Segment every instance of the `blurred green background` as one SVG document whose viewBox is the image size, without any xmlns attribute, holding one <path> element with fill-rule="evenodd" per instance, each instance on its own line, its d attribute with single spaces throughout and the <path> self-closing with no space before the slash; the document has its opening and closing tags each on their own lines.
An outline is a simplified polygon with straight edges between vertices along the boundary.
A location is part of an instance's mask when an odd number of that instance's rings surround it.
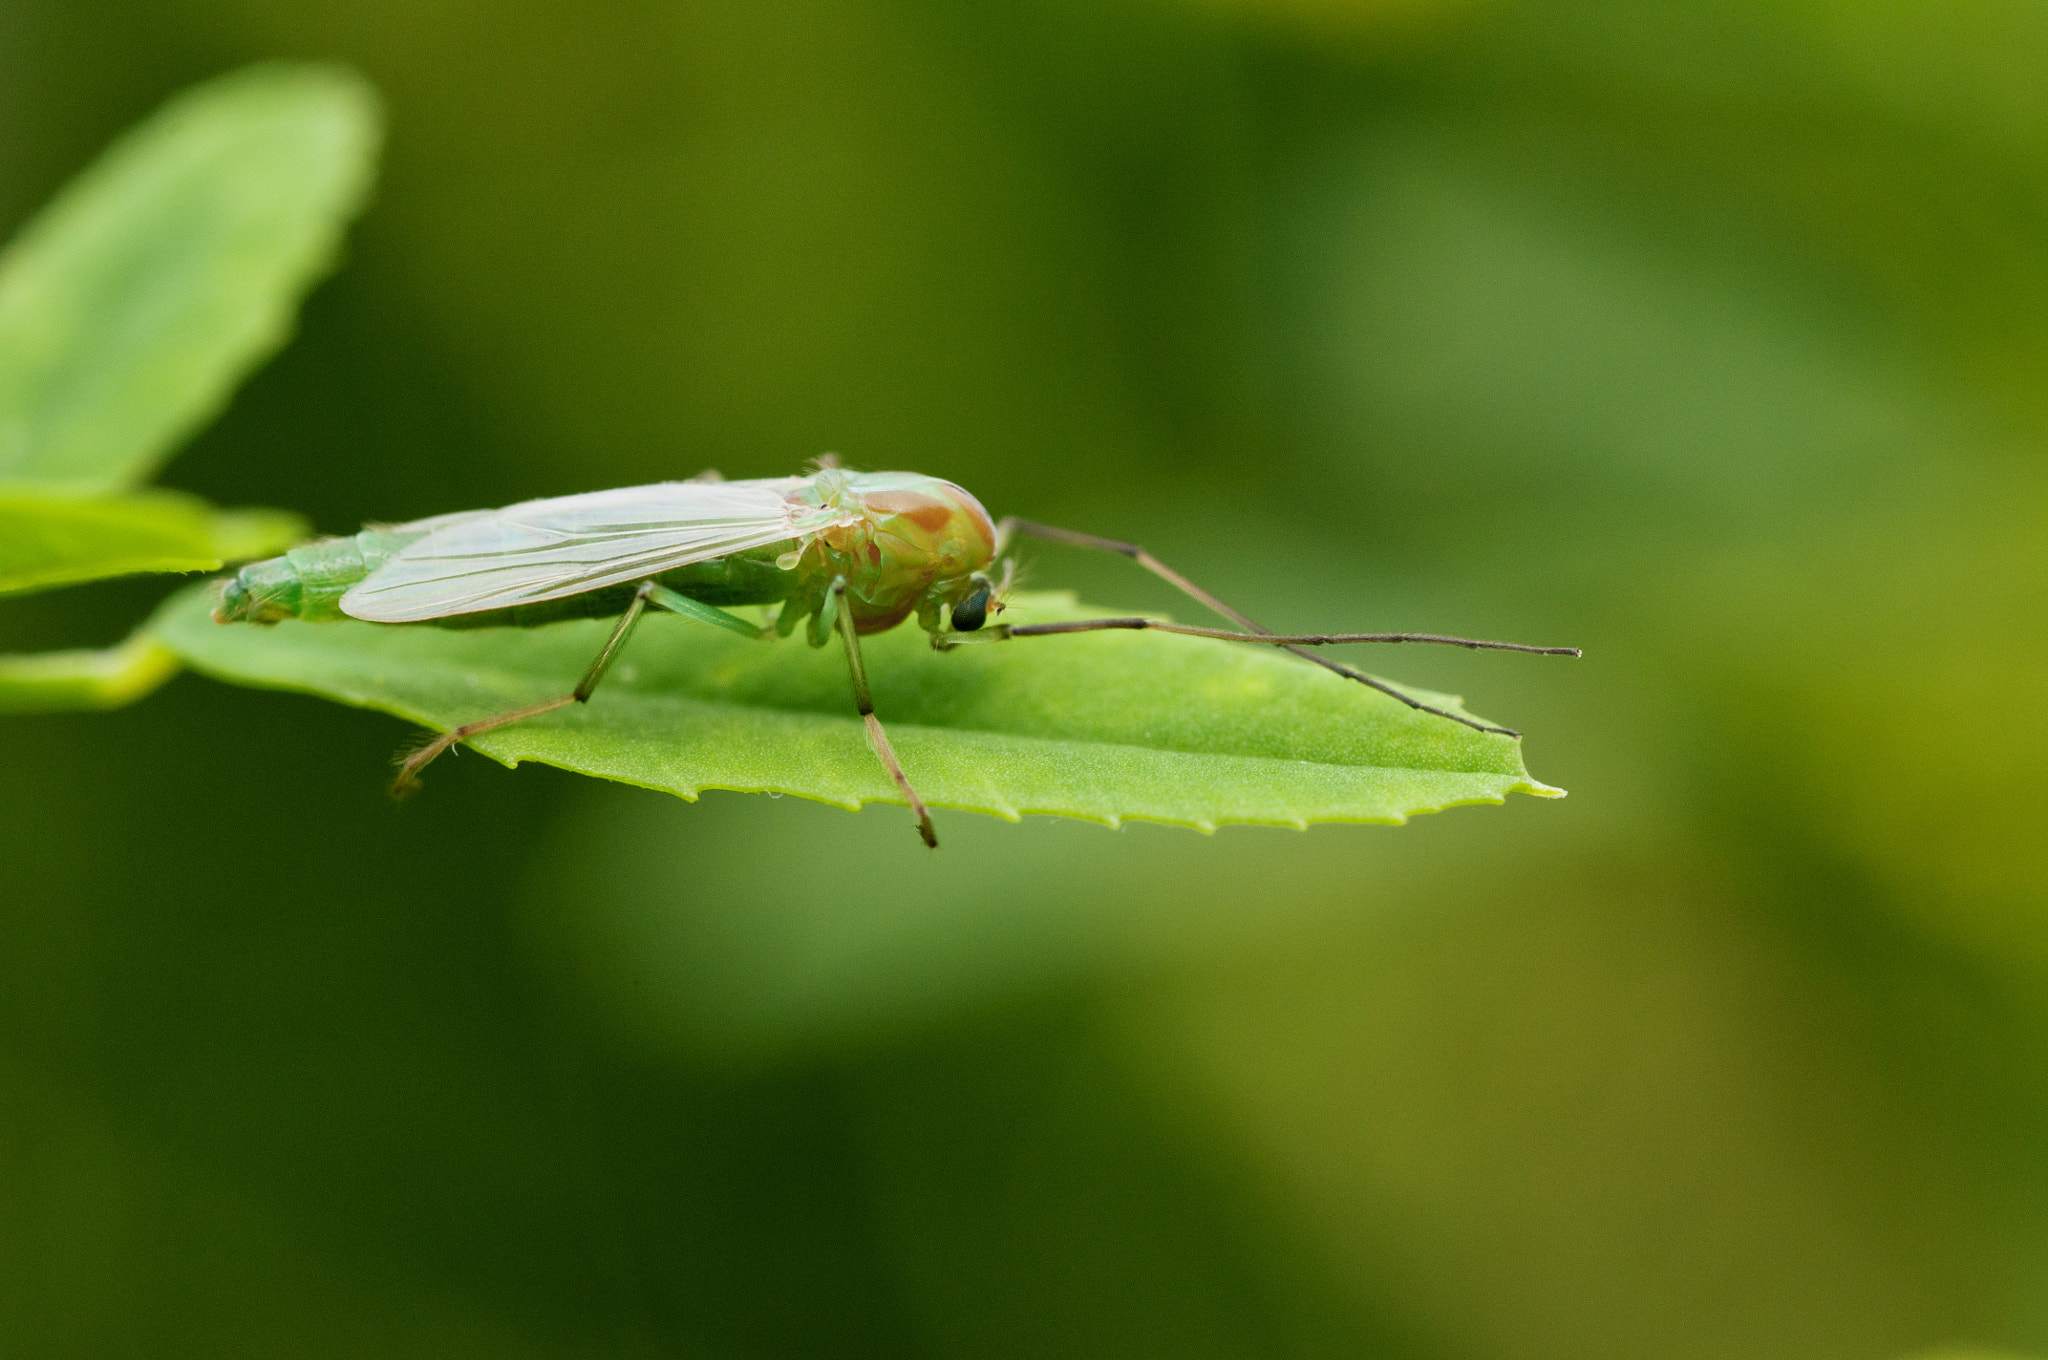
<svg viewBox="0 0 2048 1360">
<path fill-rule="evenodd" d="M 1373 664 L 1526 730 L 1529 768 L 1573 794 L 1377 827 L 1192 832 L 940 816 L 945 851 L 924 853 L 902 815 L 714 793 L 695 805 L 551 771 L 454 760 L 403 810 L 382 797 L 392 720 L 188 677 L 124 713 L 0 720 L 0 1351 L 10 1355 L 1890 1357 L 1944 1345 L 2048 1349 L 2048 474 L 2048 8 L 2022 3 L 1491 3 L 1487 0 L 790 0 L 778 5 L 10 1 L 0 10 L 0 228 L 10 232 L 115 134 L 190 82 L 262 57 L 342 58 L 386 93 L 392 133 L 377 200 L 288 348 L 163 479 L 219 501 L 299 508 L 325 530 L 698 472 L 780 476 L 821 452 L 956 478 L 996 510 L 1138 540 L 1275 627 L 1421 628 L 1584 645 L 1585 662 L 1402 653 Z M 0 650 L 110 644 L 167 588 L 160 577 L 6 601 Z M 1046 548 L 1031 581 L 1134 607 L 1193 611 L 1128 565 Z"/>
</svg>

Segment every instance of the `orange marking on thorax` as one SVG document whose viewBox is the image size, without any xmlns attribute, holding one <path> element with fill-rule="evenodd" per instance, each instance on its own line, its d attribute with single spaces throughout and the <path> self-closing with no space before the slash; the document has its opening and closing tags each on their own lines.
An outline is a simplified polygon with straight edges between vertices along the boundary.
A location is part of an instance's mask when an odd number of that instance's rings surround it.
<svg viewBox="0 0 2048 1360">
<path fill-rule="evenodd" d="M 948 525 L 955 513 L 952 507 L 935 498 L 909 491 L 891 491 L 867 495 L 866 506 L 872 511 L 891 516 L 901 516 L 928 533 L 937 533 Z"/>
</svg>

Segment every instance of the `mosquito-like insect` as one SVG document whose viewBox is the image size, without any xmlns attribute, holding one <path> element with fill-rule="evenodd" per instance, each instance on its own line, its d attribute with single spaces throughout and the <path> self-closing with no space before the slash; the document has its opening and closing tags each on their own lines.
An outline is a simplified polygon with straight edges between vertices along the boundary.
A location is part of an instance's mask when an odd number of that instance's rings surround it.
<svg viewBox="0 0 2048 1360">
<path fill-rule="evenodd" d="M 855 704 L 876 754 L 912 810 L 926 845 L 938 845 L 928 810 L 892 750 L 871 703 L 859 638 L 896 627 L 914 613 L 936 648 L 1105 630 L 1149 630 L 1280 647 L 1425 712 L 1490 733 L 1520 734 L 1431 706 L 1308 648 L 1351 642 L 1410 642 L 1576 656 L 1579 650 L 1413 633 L 1278 634 L 1264 628 L 1134 545 L 1010 517 L 996 524 L 973 495 L 951 482 L 911 472 L 861 473 L 826 464 L 808 476 L 738 481 L 699 479 L 524 502 L 496 510 L 458 513 L 311 543 L 242 569 L 222 585 L 218 622 L 342 619 L 449 627 L 528 626 L 570 618 L 618 616 L 618 622 L 578 685 L 570 693 L 454 727 L 403 758 L 393 788 L 401 795 L 417 787 L 420 771 L 448 748 L 478 735 L 589 699 L 648 607 L 657 607 L 758 640 L 787 637 L 807 618 L 810 645 L 823 647 L 836 630 L 844 642 Z M 1016 534 L 1125 555 L 1240 627 L 1238 632 L 1134 616 L 988 627 L 989 612 L 1001 610 L 1001 589 L 989 573 Z M 779 604 L 773 624 L 759 626 L 721 606 Z"/>
</svg>

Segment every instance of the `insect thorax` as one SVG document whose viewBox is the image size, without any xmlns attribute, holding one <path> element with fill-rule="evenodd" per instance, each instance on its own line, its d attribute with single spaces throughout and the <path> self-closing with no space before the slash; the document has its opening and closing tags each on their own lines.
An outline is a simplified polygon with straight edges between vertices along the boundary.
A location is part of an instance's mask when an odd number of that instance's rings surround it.
<svg viewBox="0 0 2048 1360">
<path fill-rule="evenodd" d="M 972 574 L 985 568 L 994 556 L 994 528 L 986 512 L 969 492 L 949 482 L 920 474 L 895 472 L 861 473 L 830 469 L 815 475 L 797 496 L 808 503 L 837 506 L 851 512 L 851 521 L 814 533 L 801 551 L 794 567 L 800 582 L 791 594 L 792 607 L 813 612 L 836 577 L 847 581 L 847 604 L 860 633 L 875 633 L 895 626 L 915 611 L 925 620 L 935 619 L 938 600 L 952 601 Z"/>
</svg>

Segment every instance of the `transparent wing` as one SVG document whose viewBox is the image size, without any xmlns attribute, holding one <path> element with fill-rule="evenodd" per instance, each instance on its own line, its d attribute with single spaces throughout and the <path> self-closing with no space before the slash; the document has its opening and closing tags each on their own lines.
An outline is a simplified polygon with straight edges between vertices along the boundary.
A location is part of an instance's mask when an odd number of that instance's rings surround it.
<svg viewBox="0 0 2048 1360">
<path fill-rule="evenodd" d="M 344 595 L 340 607 L 354 618 L 379 622 L 412 622 L 541 602 L 643 579 L 684 565 L 808 534 L 852 519 L 845 511 L 791 503 L 785 496 L 806 478 L 718 482 L 666 483 L 527 502 L 492 511 L 444 517 L 428 535 L 405 548 Z"/>
</svg>

